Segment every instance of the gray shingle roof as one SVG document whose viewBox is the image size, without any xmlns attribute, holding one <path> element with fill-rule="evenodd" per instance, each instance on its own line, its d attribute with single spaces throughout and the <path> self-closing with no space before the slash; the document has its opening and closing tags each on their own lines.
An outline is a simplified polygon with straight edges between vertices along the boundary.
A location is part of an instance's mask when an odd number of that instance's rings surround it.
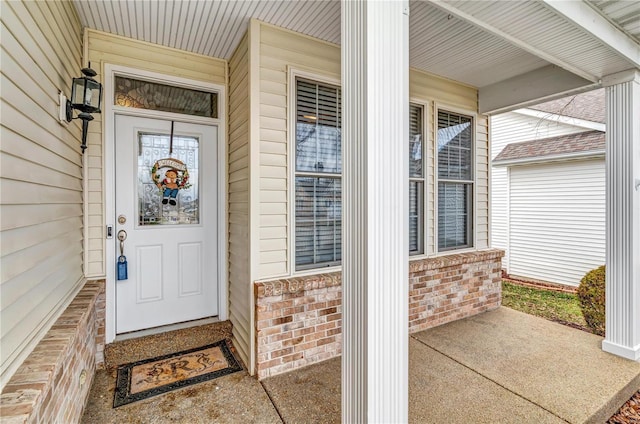
<svg viewBox="0 0 640 424">
<path fill-rule="evenodd" d="M 592 91 L 555 100 L 528 107 L 532 109 L 559 115 L 601 123 L 605 123 L 605 115 L 606 111 L 605 104 L 605 89 L 599 89 Z"/>
<path fill-rule="evenodd" d="M 605 133 L 594 130 L 584 132 L 536 140 L 510 144 L 506 146 L 494 160 L 493 163 L 497 163 L 507 161 L 551 157 L 561 155 L 585 152 L 603 152 L 605 148 Z"/>
</svg>

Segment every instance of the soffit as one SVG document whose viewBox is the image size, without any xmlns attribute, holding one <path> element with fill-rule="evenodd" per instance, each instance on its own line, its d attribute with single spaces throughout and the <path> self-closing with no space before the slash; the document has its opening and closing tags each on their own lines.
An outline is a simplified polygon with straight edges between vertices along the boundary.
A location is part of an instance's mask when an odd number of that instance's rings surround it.
<svg viewBox="0 0 640 424">
<path fill-rule="evenodd" d="M 605 75 L 628 69 L 630 64 L 588 33 L 573 25 L 541 2 L 531 1 L 496 2 L 447 0 L 435 2 L 412 0 L 410 19 L 410 66 L 478 87 L 484 87 L 553 64 L 569 70 L 578 69 L 595 81 Z M 172 0 L 73 0 L 83 25 L 95 29 L 136 39 L 210 56 L 229 59 L 253 18 L 336 44 L 340 44 L 340 0 L 308 0 L 194 1 Z M 625 1 L 593 1 L 602 13 L 612 13 L 608 18 L 615 19 L 613 7 Z M 616 13 L 626 16 L 640 8 L 636 6 L 624 10 L 615 8 Z M 627 25 L 634 32 L 633 23 L 620 18 L 620 25 Z M 458 15 L 455 11 L 474 18 L 475 22 Z M 535 53 L 545 52 L 547 56 Z"/>
<path fill-rule="evenodd" d="M 589 2 L 605 15 L 611 21 L 633 38 L 636 42 L 640 44 L 640 1 L 636 0 L 625 0 L 621 1 L 617 0 L 590 0 Z"/>
<path fill-rule="evenodd" d="M 556 64 L 563 64 L 583 71 L 598 79 L 606 75 L 629 69 L 632 65 L 616 54 L 613 50 L 584 30 L 572 24 L 542 2 L 536 1 L 496 1 L 498 2 L 459 0 L 444 0 L 443 4 L 474 18 L 483 24 L 499 31 L 514 39 L 522 41 L 522 46 L 541 51 L 553 58 L 557 59 Z"/>
<path fill-rule="evenodd" d="M 142 1 L 126 0 L 101 0 L 91 1 L 73 0 L 83 25 L 93 29 L 210 56 L 229 59 L 248 26 L 249 20 L 253 18 L 340 45 L 340 1 L 191 1 L 169 0 Z M 410 66 L 478 87 L 489 84 L 544 66 L 547 62 L 469 24 L 445 13 L 426 2 L 412 0 L 410 19 Z"/>
<path fill-rule="evenodd" d="M 246 31 L 251 18 L 256 18 L 265 22 L 306 34 L 333 43 L 340 43 L 340 1 L 192 1 L 170 0 L 97 0 L 93 1 L 73 0 L 83 25 L 93 29 L 218 58 L 229 59 Z"/>
<path fill-rule="evenodd" d="M 542 67 L 550 63 L 515 46 L 503 39 L 435 7 L 431 3 L 416 1 L 411 3 L 410 24 L 410 60 L 411 66 L 421 69 L 478 87 L 489 85 Z"/>
</svg>

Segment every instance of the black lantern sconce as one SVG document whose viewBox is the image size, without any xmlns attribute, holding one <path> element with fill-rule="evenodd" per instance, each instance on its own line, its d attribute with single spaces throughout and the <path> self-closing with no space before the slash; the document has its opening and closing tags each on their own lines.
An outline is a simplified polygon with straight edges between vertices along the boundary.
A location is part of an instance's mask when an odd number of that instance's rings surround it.
<svg viewBox="0 0 640 424">
<path fill-rule="evenodd" d="M 77 78 L 73 78 L 71 99 L 66 100 L 65 108 L 65 118 L 68 123 L 73 119 L 82 119 L 82 141 L 81 148 L 83 154 L 87 147 L 87 133 L 89 121 L 94 119 L 91 113 L 101 113 L 100 109 L 102 94 L 102 85 L 92 78 L 97 75 L 89 63 L 88 67 L 81 70 L 84 76 Z M 73 118 L 73 109 L 80 111 L 77 117 Z"/>
</svg>

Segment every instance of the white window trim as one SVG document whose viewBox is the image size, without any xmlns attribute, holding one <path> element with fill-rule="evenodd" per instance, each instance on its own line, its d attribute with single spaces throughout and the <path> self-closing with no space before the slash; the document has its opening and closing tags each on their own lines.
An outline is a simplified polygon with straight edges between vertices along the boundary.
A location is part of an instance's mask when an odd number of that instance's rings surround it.
<svg viewBox="0 0 640 424">
<path fill-rule="evenodd" d="M 477 251 L 477 179 L 478 166 L 477 159 L 477 142 L 478 116 L 477 112 L 463 109 L 443 103 L 434 102 L 433 126 L 434 160 L 434 256 L 445 256 L 454 253 L 461 253 Z M 473 118 L 472 119 L 472 155 L 471 162 L 473 165 L 473 181 L 461 180 L 455 180 L 457 183 L 472 183 L 472 215 L 471 246 L 467 246 L 460 248 L 454 248 L 443 251 L 439 251 L 438 226 L 438 185 L 441 180 L 438 178 L 438 158 L 437 146 L 438 114 L 441 110 Z M 453 181 L 444 179 L 442 181 Z"/>
<path fill-rule="evenodd" d="M 288 126 L 287 124 L 288 134 L 287 141 L 288 147 L 287 151 L 288 155 L 288 232 L 287 274 L 290 276 L 300 276 L 313 275 L 337 272 L 342 270 L 342 265 L 311 267 L 296 271 L 295 260 L 296 260 L 295 249 L 295 179 L 296 141 L 295 137 L 296 133 L 296 79 L 300 78 L 323 84 L 332 85 L 338 87 L 342 90 L 341 79 L 329 75 L 308 71 L 301 69 L 292 67 L 288 67 L 288 97 L 287 101 L 288 111 Z M 339 178 L 343 179 L 343 173 L 341 173 Z"/>
<path fill-rule="evenodd" d="M 428 258 L 428 237 L 429 233 L 428 222 L 429 213 L 428 206 L 428 160 L 431 159 L 427 156 L 429 139 L 428 132 L 429 130 L 428 125 L 429 119 L 430 101 L 428 101 L 410 98 L 409 104 L 422 107 L 422 159 L 423 175 L 422 179 L 423 185 L 423 200 L 422 239 L 423 241 L 422 252 L 416 253 L 409 252 L 409 260 Z M 408 183 L 419 179 L 408 176 Z"/>
</svg>

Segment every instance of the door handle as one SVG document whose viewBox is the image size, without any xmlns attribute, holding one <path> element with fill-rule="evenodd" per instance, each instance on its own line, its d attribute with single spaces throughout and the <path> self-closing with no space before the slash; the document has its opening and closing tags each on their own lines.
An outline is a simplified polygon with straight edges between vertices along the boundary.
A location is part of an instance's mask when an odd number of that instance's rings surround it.
<svg viewBox="0 0 640 424">
<path fill-rule="evenodd" d="M 117 280 L 127 280 L 128 278 L 127 263 L 126 258 L 124 255 L 124 242 L 127 238 L 127 234 L 125 230 L 121 230 L 117 232 L 117 237 L 120 242 L 120 255 L 118 259 L 117 266 Z"/>
<path fill-rule="evenodd" d="M 120 230 L 119 232 L 118 230 L 117 237 L 119 241 L 120 239 L 120 255 L 123 256 L 124 254 L 124 241 L 126 240 L 127 236 L 127 234 L 125 230 Z"/>
</svg>

